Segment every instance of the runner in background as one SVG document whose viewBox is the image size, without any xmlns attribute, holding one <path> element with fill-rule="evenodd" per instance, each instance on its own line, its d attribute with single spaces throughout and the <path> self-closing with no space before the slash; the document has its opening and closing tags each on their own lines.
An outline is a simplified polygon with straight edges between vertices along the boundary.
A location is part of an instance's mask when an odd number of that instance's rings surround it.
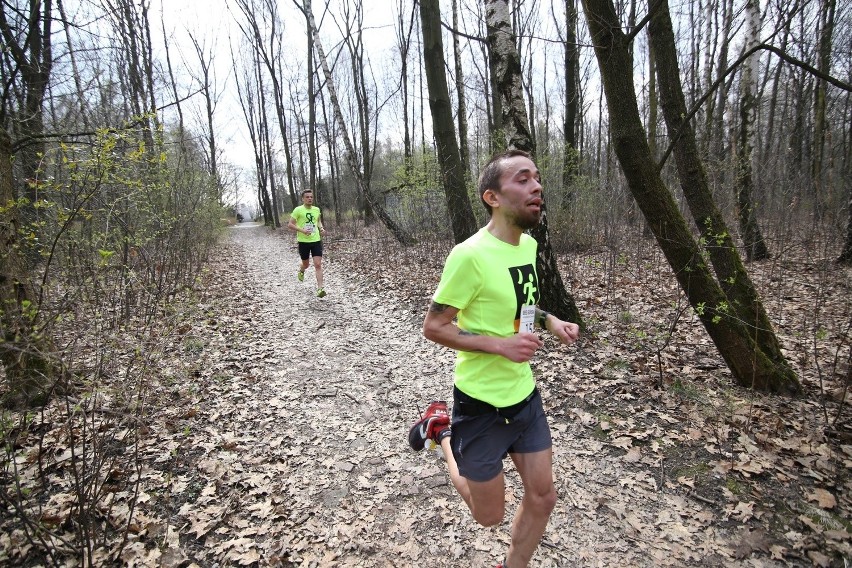
<svg viewBox="0 0 852 568">
<path fill-rule="evenodd" d="M 309 188 L 301 192 L 303 204 L 295 208 L 291 214 L 288 224 L 288 228 L 296 232 L 301 263 L 297 275 L 299 282 L 304 281 L 305 271 L 309 265 L 309 258 L 313 258 L 317 287 L 316 295 L 321 298 L 326 295 L 323 285 L 322 261 L 323 247 L 321 237 L 326 233 L 322 223 L 320 208 L 313 204 L 313 192 Z"/>
</svg>

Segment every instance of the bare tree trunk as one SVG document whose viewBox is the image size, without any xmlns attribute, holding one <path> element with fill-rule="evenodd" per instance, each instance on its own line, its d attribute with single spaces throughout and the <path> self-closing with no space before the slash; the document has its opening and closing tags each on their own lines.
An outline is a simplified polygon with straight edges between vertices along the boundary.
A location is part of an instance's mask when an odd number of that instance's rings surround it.
<svg viewBox="0 0 852 568">
<path fill-rule="evenodd" d="M 217 145 L 216 130 L 214 123 L 214 113 L 218 100 L 218 96 L 214 79 L 214 60 L 212 51 L 207 51 L 191 33 L 190 38 L 198 58 L 201 74 L 197 79 L 199 83 L 201 94 L 204 100 L 206 130 L 203 135 L 205 137 L 208 166 L 208 171 L 216 186 L 217 198 L 220 205 L 224 205 L 224 184 L 219 170 L 218 159 L 219 150 Z"/>
<path fill-rule="evenodd" d="M 372 173 L 376 139 L 371 133 L 371 104 L 366 82 L 365 67 L 369 67 L 364 60 L 363 27 L 363 7 L 359 0 L 355 5 L 355 13 L 354 18 L 357 22 L 356 32 L 348 28 L 345 35 L 344 42 L 349 50 L 357 117 L 358 138 L 360 143 L 360 170 L 363 187 L 366 192 L 371 192 Z M 372 224 L 375 220 L 376 215 L 372 208 L 371 200 L 364 199 L 364 221 L 366 225 Z M 351 23 L 347 8 L 345 16 L 347 27 Z"/>
<path fill-rule="evenodd" d="M 465 180 L 465 174 L 453 125 L 453 119 L 447 84 L 438 0 L 421 0 L 420 5 L 420 15 L 423 38 L 423 55 L 429 95 L 429 101 L 439 162 L 442 174 L 446 204 L 455 243 L 460 243 L 477 231 L 476 221 L 468 195 Z"/>
<path fill-rule="evenodd" d="M 11 60 L 9 65 L 20 78 L 20 93 L 11 88 L 10 77 L 3 76 L 3 98 L 8 100 L 15 96 L 21 97 L 23 104 L 14 117 L 15 132 L 7 133 L 15 137 L 20 148 L 17 153 L 16 166 L 26 179 L 32 181 L 22 185 L 27 202 L 22 208 L 20 221 L 25 224 L 37 222 L 37 211 L 34 205 L 39 199 L 37 181 L 42 178 L 41 163 L 46 148 L 44 140 L 44 101 L 53 64 L 52 47 L 52 0 L 43 2 L 29 2 L 29 13 L 20 15 L 13 21 L 7 21 L 6 4 L 0 11 L 0 31 L 2 35 L 3 49 Z M 27 256 L 34 262 L 38 257 L 38 250 Z M 5 110 L 9 105 L 2 105 Z"/>
<path fill-rule="evenodd" d="M 337 138 L 334 126 L 334 122 L 329 120 L 326 107 L 325 96 L 321 98 L 322 105 L 323 121 L 326 131 L 326 136 L 328 143 L 329 153 L 328 162 L 329 160 L 332 200 L 332 204 L 335 216 L 335 223 L 340 224 L 342 217 L 341 206 L 339 196 L 339 158 L 337 148 Z"/>
<path fill-rule="evenodd" d="M 258 202 L 264 219 L 264 225 L 273 226 L 271 205 L 266 188 L 266 161 L 264 157 L 260 123 L 262 119 L 261 115 L 263 111 L 258 102 L 258 91 L 263 88 L 260 78 L 259 63 L 256 59 L 257 55 L 253 52 L 253 58 L 245 64 L 251 65 L 251 69 L 244 69 L 242 80 L 242 88 L 236 90 L 253 150 L 256 171 L 257 193 Z M 232 55 L 232 60 L 236 62 L 236 57 Z M 246 41 L 252 41 L 248 37 Z"/>
<path fill-rule="evenodd" d="M 411 35 L 414 28 L 415 11 L 412 6 L 407 32 L 404 32 L 404 22 L 403 17 L 404 9 L 407 3 L 405 0 L 399 0 L 399 17 L 397 33 L 397 41 L 401 62 L 401 83 L 403 114 L 402 118 L 403 126 L 404 164 L 406 179 L 410 178 L 413 154 L 409 118 L 409 91 L 408 62 L 410 49 Z"/>
<path fill-rule="evenodd" d="M 137 12 L 136 5 L 130 0 L 106 0 L 115 30 L 120 39 L 119 50 L 125 59 L 124 72 L 120 75 L 127 81 L 128 93 L 132 110 L 135 117 L 142 125 L 141 133 L 146 145 L 146 149 L 150 154 L 155 151 L 153 134 L 156 129 L 156 120 L 151 114 L 154 110 L 151 74 L 150 47 L 146 38 L 150 37 L 147 18 L 147 0 L 142 0 L 140 4 L 141 14 Z"/>
<path fill-rule="evenodd" d="M 656 2 L 650 23 L 649 32 L 651 47 L 656 56 L 660 87 L 660 96 L 664 115 L 671 139 L 676 140 L 674 153 L 683 192 L 696 225 L 701 233 L 701 241 L 713 267 L 730 309 L 744 326 L 749 328 L 756 345 L 771 360 L 782 366 L 786 366 L 785 358 L 759 295 L 742 262 L 724 218 L 713 199 L 691 123 L 684 119 L 687 113 L 680 77 L 674 34 L 667 1 Z"/>
<path fill-rule="evenodd" d="M 531 153 L 535 153 L 535 145 L 527 127 L 528 123 L 521 85 L 521 67 L 510 22 L 507 0 L 486 0 L 485 5 L 489 34 L 488 39 L 492 70 L 504 110 L 504 127 L 508 147 L 520 149 Z M 540 224 L 529 232 L 538 242 L 537 271 L 541 288 L 541 307 L 552 312 L 562 319 L 584 325 L 573 298 L 566 289 L 558 269 L 556 256 L 552 248 L 548 228 L 546 207 L 543 203 Z"/>
<path fill-rule="evenodd" d="M 1 401 L 4 407 L 30 407 L 41 406 L 47 402 L 57 377 L 61 376 L 62 364 L 52 358 L 51 340 L 37 329 L 38 313 L 37 295 L 28 281 L 29 263 L 21 248 L 19 238 L 21 225 L 17 207 L 9 205 L 17 202 L 12 164 L 11 142 L 5 130 L 0 129 L 0 203 L 7 204 L 0 215 L 0 317 L 0 361 L 3 365 L 8 386 L 7 398 Z"/>
<path fill-rule="evenodd" d="M 30 282 L 31 271 L 40 258 L 39 250 L 21 240 L 21 235 L 32 233 L 38 219 L 35 204 L 41 197 L 38 193 L 42 177 L 42 163 L 46 147 L 42 136 L 44 132 L 44 101 L 52 70 L 52 1 L 29 2 L 29 12 L 11 22 L 7 19 L 6 4 L 0 11 L 0 32 L 4 46 L 6 63 L 3 67 L 3 119 L 16 125 L 17 170 L 25 178 L 16 180 L 11 135 L 0 125 L 0 248 L 0 355 L 9 389 L 8 398 L 2 402 L 7 406 L 38 407 L 48 401 L 55 382 L 63 373 L 62 362 L 53 356 L 52 339 L 39 327 L 40 299 Z M 17 95 L 19 105 L 16 109 L 11 100 Z"/>
<path fill-rule="evenodd" d="M 813 149 L 811 165 L 811 177 L 817 216 L 824 214 L 828 200 L 825 194 L 826 190 L 823 186 L 823 176 L 826 128 L 826 80 L 817 77 L 814 101 L 814 122 Z M 830 74 L 832 44 L 836 4 L 836 0 L 821 0 L 820 21 L 819 52 L 818 68 L 820 72 L 826 75 Z"/>
<path fill-rule="evenodd" d="M 400 226 L 393 220 L 381 204 L 376 201 L 364 183 L 363 177 L 359 168 L 354 146 L 349 136 L 337 95 L 334 80 L 329 67 L 319 34 L 314 21 L 310 0 L 304 0 L 304 6 L 300 5 L 294 0 L 295 4 L 303 13 L 307 19 L 310 30 L 314 37 L 314 45 L 319 63 L 323 71 L 331 103 L 333 108 L 335 119 L 338 123 L 346 149 L 346 156 L 352 174 L 365 198 L 385 226 L 401 244 L 409 245 L 414 243 L 414 239 Z"/>
<path fill-rule="evenodd" d="M 797 392 L 799 388 L 794 373 L 786 366 L 770 359 L 755 343 L 750 329 L 726 309 L 728 300 L 704 263 L 702 251 L 694 239 L 671 194 L 664 185 L 652 158 L 642 126 L 633 84 L 632 64 L 627 51 L 628 36 L 623 33 L 610 0 L 582 0 L 601 74 L 608 107 L 614 147 L 629 187 L 690 303 L 730 369 L 737 383 L 744 386 L 787 393 Z M 662 64 L 658 53 L 658 66 Z"/>
<path fill-rule="evenodd" d="M 456 92 L 458 100 L 458 125 L 460 158 L 466 186 L 470 179 L 470 161 L 468 145 L 468 128 L 466 98 L 464 84 L 464 77 L 461 58 L 459 35 L 456 31 L 458 30 L 458 0 L 452 0 L 453 42 L 453 47 L 455 71 L 456 76 L 455 80 Z M 440 9 L 439 5 L 437 11 L 439 12 Z"/>
<path fill-rule="evenodd" d="M 846 139 L 846 153 L 842 169 L 841 171 L 848 197 L 847 212 L 847 229 L 843 249 L 836 262 L 843 265 L 852 266 L 852 123 L 847 124 L 848 132 Z M 850 106 L 850 97 L 847 93 L 846 104 L 846 109 L 849 110 Z M 849 116 L 848 111 L 845 115 Z"/>
<path fill-rule="evenodd" d="M 307 100 L 308 108 L 308 147 L 309 169 L 309 187 L 314 191 L 317 198 L 317 205 L 323 205 L 322 196 L 317 187 L 317 163 L 316 140 L 316 120 L 315 73 L 313 42 L 313 36 L 308 28 L 307 33 L 307 70 L 308 92 Z"/>
<path fill-rule="evenodd" d="M 282 47 L 283 41 L 280 21 L 277 10 L 277 3 L 273 0 L 260 0 L 260 5 L 254 0 L 236 0 L 238 8 L 245 15 L 248 28 L 241 27 L 243 34 L 257 52 L 269 74 L 273 89 L 273 99 L 275 106 L 279 129 L 285 156 L 288 191 L 293 209 L 296 205 L 290 138 L 288 132 L 288 123 L 286 109 L 284 103 L 284 94 L 281 82 L 282 78 L 281 65 L 283 58 Z M 270 27 L 268 42 L 261 32 L 260 21 L 265 21 Z"/>
<path fill-rule="evenodd" d="M 562 175 L 563 191 L 563 208 L 571 209 L 574 199 L 574 181 L 579 172 L 579 164 L 580 160 L 575 132 L 578 115 L 579 91 L 579 52 L 577 44 L 577 25 L 578 17 L 576 5 L 576 0 L 565 0 L 566 21 L 565 52 L 565 99 L 563 143 L 563 171 Z"/>
<path fill-rule="evenodd" d="M 735 181 L 740 229 L 748 261 L 768 259 L 770 255 L 759 226 L 753 198 L 754 189 L 752 171 L 752 164 L 754 144 L 754 128 L 756 99 L 755 95 L 757 82 L 758 55 L 756 52 L 746 60 L 742 67 L 740 102 L 740 127 L 736 154 L 737 174 Z M 744 51 L 757 44 L 760 27 L 760 17 L 758 0 L 748 0 L 745 4 L 749 22 L 748 37 Z"/>
</svg>

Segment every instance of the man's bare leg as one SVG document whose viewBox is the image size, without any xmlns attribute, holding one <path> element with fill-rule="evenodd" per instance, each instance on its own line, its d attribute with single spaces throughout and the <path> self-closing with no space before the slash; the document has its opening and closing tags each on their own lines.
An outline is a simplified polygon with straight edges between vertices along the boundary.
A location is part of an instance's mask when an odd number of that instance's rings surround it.
<svg viewBox="0 0 852 568">
<path fill-rule="evenodd" d="M 323 276 L 322 261 L 322 257 L 313 257 L 313 262 L 315 270 L 316 277 L 317 283 L 317 288 L 323 288 Z"/>
<path fill-rule="evenodd" d="M 441 445 L 448 467 L 450 478 L 456 489 L 469 508 L 475 520 L 480 524 L 487 527 L 500 524 L 503 520 L 505 507 L 505 495 L 504 476 L 502 471 L 491 480 L 483 482 L 472 481 L 462 476 L 459 472 L 457 464 L 453 455 L 449 435 L 441 440 Z"/>
<path fill-rule="evenodd" d="M 524 496 L 512 522 L 512 540 L 506 559 L 509 568 L 526 568 L 539 545 L 556 502 L 556 495 L 552 470 L 552 448 L 540 452 L 511 454 L 524 486 Z"/>
</svg>

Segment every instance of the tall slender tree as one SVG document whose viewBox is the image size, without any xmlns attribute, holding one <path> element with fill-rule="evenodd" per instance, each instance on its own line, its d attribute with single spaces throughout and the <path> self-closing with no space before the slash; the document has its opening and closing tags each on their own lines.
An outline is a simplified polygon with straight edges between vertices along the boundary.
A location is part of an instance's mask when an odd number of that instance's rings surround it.
<svg viewBox="0 0 852 568">
<path fill-rule="evenodd" d="M 740 124 L 736 156 L 736 174 L 735 184 L 738 208 L 738 214 L 741 236 L 744 242 L 747 261 L 769 259 L 770 254 L 762 235 L 758 221 L 754 198 L 754 186 L 752 173 L 754 148 L 756 111 L 757 71 L 759 67 L 759 51 L 747 58 L 741 69 L 740 92 Z M 746 5 L 746 12 L 749 24 L 744 52 L 757 45 L 760 26 L 760 8 L 757 0 L 747 0 Z"/>
<path fill-rule="evenodd" d="M 380 220 L 399 243 L 406 245 L 413 244 L 415 239 L 391 217 L 382 204 L 377 201 L 365 183 L 359 165 L 354 146 L 348 132 L 337 93 L 334 78 L 331 72 L 319 33 L 315 23 L 310 0 L 303 0 L 303 5 L 294 0 L 294 3 L 307 20 L 309 28 L 314 37 L 314 48 L 316 52 L 318 62 L 325 78 L 325 84 L 333 111 L 334 117 L 338 124 L 346 150 L 346 158 L 352 174 L 355 179 L 360 191 Z"/>
<path fill-rule="evenodd" d="M 577 43 L 577 27 L 578 17 L 576 4 L 577 0 L 565 0 L 565 41 L 564 53 L 565 73 L 564 77 L 565 89 L 565 105 L 563 123 L 563 165 L 562 180 L 564 193 L 562 202 L 564 207 L 569 208 L 573 204 L 574 198 L 573 187 L 575 179 L 579 172 L 580 159 L 576 135 L 576 122 L 578 117 L 579 101 L 579 51 Z"/>
<path fill-rule="evenodd" d="M 452 0 L 453 49 L 457 106 L 460 159 L 466 183 L 470 178 L 470 160 L 468 142 L 468 131 L 467 108 L 464 81 L 464 73 L 462 65 L 462 57 L 460 45 L 460 40 L 458 10 L 458 0 Z"/>
<path fill-rule="evenodd" d="M 6 406 L 36 406 L 46 402 L 64 370 L 61 360 L 56 358 L 51 339 L 41 329 L 39 293 L 33 282 L 33 269 L 41 254 L 20 236 L 30 234 L 36 229 L 37 202 L 42 181 L 42 161 L 45 157 L 46 146 L 44 136 L 44 103 L 52 70 L 52 1 L 30 2 L 23 11 L 8 10 L 5 2 L 0 14 L 0 26 L 4 47 L 0 72 L 5 86 L 0 97 L 0 219 L 0 357 L 8 386 L 8 398 L 2 401 Z"/>
<path fill-rule="evenodd" d="M 701 240 L 734 317 L 750 329 L 756 346 L 781 367 L 787 365 L 783 353 L 761 299 L 743 264 L 723 215 L 714 201 L 701 158 L 691 122 L 686 119 L 687 113 L 680 76 L 672 23 L 667 0 L 657 0 L 652 6 L 649 33 L 651 48 L 656 60 L 663 113 L 671 139 L 675 141 L 674 154 L 682 189 L 693 219 L 701 234 Z"/>
<path fill-rule="evenodd" d="M 467 191 L 464 169 L 454 127 L 445 69 L 445 63 L 438 0 L 421 0 L 419 4 L 423 39 L 424 64 L 429 95 L 429 102 L 438 157 L 443 179 L 446 205 L 455 242 L 459 244 L 477 231 L 476 221 Z"/>
<path fill-rule="evenodd" d="M 828 130 L 826 115 L 827 100 L 826 95 L 826 80 L 817 77 L 815 86 L 813 147 L 811 163 L 811 177 L 814 190 L 816 209 L 817 215 L 822 215 L 826 207 L 827 199 L 825 195 L 826 191 L 823 187 L 826 137 Z M 836 0 L 820 0 L 819 25 L 818 69 L 824 75 L 829 75 L 831 62 L 831 50 L 833 39 L 836 4 Z"/>
</svg>

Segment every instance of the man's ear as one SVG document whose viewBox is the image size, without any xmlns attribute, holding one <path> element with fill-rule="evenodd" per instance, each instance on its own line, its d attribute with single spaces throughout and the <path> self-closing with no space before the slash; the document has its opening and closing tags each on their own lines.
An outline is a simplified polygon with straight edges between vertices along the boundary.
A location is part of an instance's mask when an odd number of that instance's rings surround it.
<svg viewBox="0 0 852 568">
<path fill-rule="evenodd" d="M 487 204 L 493 208 L 499 206 L 499 201 L 497 196 L 497 192 L 491 189 L 487 189 L 482 193 L 482 198 Z"/>
</svg>

